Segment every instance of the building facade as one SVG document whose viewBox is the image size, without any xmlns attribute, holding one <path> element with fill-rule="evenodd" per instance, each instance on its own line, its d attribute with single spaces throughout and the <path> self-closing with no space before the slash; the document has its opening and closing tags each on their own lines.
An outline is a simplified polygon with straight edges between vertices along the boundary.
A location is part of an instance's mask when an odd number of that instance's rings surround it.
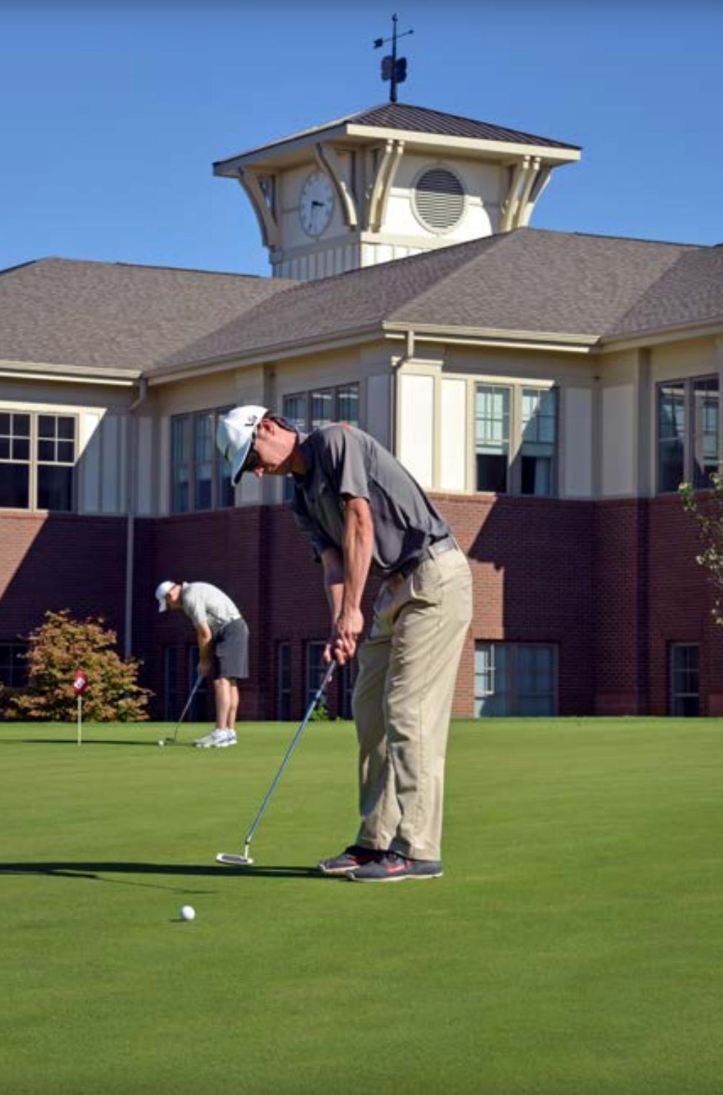
<svg viewBox="0 0 723 1095">
<path fill-rule="evenodd" d="M 265 278 L 47 259 L 0 274 L 0 677 L 8 687 L 21 682 L 23 638 L 49 608 L 102 616 L 118 631 L 122 650 L 144 660 L 143 682 L 156 691 L 156 716 L 177 718 L 196 670 L 192 630 L 181 616 L 157 613 L 152 593 L 160 579 L 211 581 L 234 597 L 252 629 L 251 678 L 241 687 L 243 718 L 296 718 L 318 679 L 329 618 L 319 572 L 284 505 L 285 482 L 246 477 L 235 491 L 213 442 L 217 415 L 233 405 L 253 402 L 280 410 L 304 431 L 338 420 L 359 424 L 391 449 L 434 498 L 469 557 L 475 580 L 475 616 L 460 670 L 455 715 L 723 714 L 723 633 L 712 623 L 712 589 L 696 561 L 696 529 L 676 494 L 685 479 L 702 491 L 722 460 L 723 249 L 538 231 L 526 226 L 553 168 L 580 158 L 576 147 L 414 107 L 389 106 L 331 123 L 214 165 L 217 174 L 235 176 L 254 204 L 275 277 Z M 348 714 L 353 679 L 340 673 L 330 703 L 333 712 Z"/>
</svg>

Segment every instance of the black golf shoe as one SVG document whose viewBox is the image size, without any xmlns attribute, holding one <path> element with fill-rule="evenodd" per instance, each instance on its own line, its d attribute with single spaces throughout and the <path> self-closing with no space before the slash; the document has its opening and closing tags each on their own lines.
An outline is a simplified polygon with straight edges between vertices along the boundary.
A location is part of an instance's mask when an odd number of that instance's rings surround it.
<svg viewBox="0 0 723 1095">
<path fill-rule="evenodd" d="M 348 878 L 353 881 L 372 882 L 392 882 L 410 879 L 427 879 L 441 877 L 443 873 L 441 861 L 412 859 L 393 851 L 383 853 L 371 862 L 353 869 L 348 874 Z"/>
<path fill-rule="evenodd" d="M 340 855 L 322 860 L 318 865 L 321 872 L 328 875 L 344 875 L 355 869 L 372 863 L 381 853 L 375 850 L 357 845 L 348 846 Z"/>
</svg>

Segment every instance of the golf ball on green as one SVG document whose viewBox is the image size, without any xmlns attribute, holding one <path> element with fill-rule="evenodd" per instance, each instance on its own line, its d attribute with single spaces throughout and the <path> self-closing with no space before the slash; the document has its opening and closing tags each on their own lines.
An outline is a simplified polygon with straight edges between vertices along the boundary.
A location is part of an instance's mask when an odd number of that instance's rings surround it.
<svg viewBox="0 0 723 1095">
<path fill-rule="evenodd" d="M 191 921 L 195 918 L 196 914 L 194 907 L 189 905 L 183 905 L 180 910 L 180 917 L 185 921 Z"/>
<path fill-rule="evenodd" d="M 163 747 L 165 744 L 164 740 L 160 740 L 159 739 L 158 744 L 159 747 Z"/>
</svg>

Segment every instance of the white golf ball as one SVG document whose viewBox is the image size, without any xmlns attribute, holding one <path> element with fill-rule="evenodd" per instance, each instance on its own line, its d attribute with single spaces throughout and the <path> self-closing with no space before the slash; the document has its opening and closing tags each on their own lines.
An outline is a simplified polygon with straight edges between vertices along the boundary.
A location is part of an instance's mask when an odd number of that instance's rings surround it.
<svg viewBox="0 0 723 1095">
<path fill-rule="evenodd" d="M 191 921 L 195 918 L 196 914 L 194 907 L 189 905 L 183 905 L 180 910 L 180 917 L 185 921 Z"/>
<path fill-rule="evenodd" d="M 158 746 L 161 747 L 162 747 L 165 745 L 165 741 L 163 740 L 159 740 L 158 742 Z"/>
</svg>

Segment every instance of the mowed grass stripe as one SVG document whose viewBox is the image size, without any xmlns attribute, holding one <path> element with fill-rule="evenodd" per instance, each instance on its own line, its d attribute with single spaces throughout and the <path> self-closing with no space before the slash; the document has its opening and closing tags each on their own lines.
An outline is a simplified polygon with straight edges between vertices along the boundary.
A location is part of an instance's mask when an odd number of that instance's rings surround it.
<svg viewBox="0 0 723 1095">
<path fill-rule="evenodd" d="M 0 926 L 4 942 L 0 1082 L 13 1095 L 62 1095 L 98 1089 L 112 1095 L 250 1092 L 473 1092 L 485 1095 L 719 1094 L 723 1051 L 721 964 L 721 726 L 714 720 L 504 720 L 454 724 L 450 743 L 443 881 L 367 887 L 303 873 L 353 837 L 355 824 L 355 742 L 350 724 L 311 724 L 254 840 L 255 869 L 245 873 L 214 866 L 216 851 L 237 851 L 295 728 L 287 724 L 245 724 L 233 750 L 156 747 L 168 726 L 85 727 L 86 745 L 76 748 L 73 727 L 6 725 L 0 733 L 4 813 Z M 197 921 L 182 925 L 175 917 L 183 902 L 197 907 Z M 183 727 L 186 742 L 202 728 Z"/>
</svg>

